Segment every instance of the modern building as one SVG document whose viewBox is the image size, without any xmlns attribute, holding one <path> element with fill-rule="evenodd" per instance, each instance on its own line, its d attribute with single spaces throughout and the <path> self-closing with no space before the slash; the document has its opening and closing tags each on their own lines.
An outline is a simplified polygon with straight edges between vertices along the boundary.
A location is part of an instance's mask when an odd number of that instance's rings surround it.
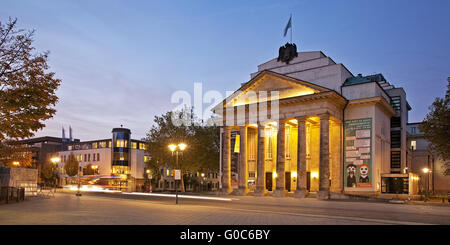
<svg viewBox="0 0 450 245">
<path fill-rule="evenodd" d="M 418 176 L 408 166 L 407 128 L 409 105 L 406 99 L 406 92 L 401 88 L 397 88 L 387 81 L 382 74 L 363 76 L 359 74 L 355 77 L 343 64 L 337 63 L 320 51 L 298 52 L 296 56 L 287 63 L 275 58 L 258 66 L 258 70 L 249 76 L 252 78 L 212 110 L 218 117 L 217 121 L 221 126 L 221 189 L 227 193 L 283 196 L 290 195 L 302 197 L 314 192 L 318 198 L 326 199 L 343 194 L 378 195 L 385 193 L 392 193 L 413 195 L 418 193 Z"/>
<path fill-rule="evenodd" d="M 68 145 L 72 143 L 78 143 L 79 139 L 70 140 L 63 137 L 62 138 L 46 136 L 44 137 L 39 137 L 27 139 L 18 142 L 28 151 L 32 153 L 32 167 L 38 169 L 38 182 L 41 183 L 40 175 L 42 168 L 45 163 L 50 163 L 49 154 L 67 149 Z"/>
<path fill-rule="evenodd" d="M 420 178 L 419 183 L 419 189 L 422 193 L 429 192 L 437 194 L 447 194 L 450 190 L 450 175 L 447 175 L 445 166 L 446 162 L 435 154 L 430 148 L 430 142 L 425 139 L 423 134 L 418 127 L 421 123 L 417 122 L 418 123 L 408 123 L 407 125 L 409 158 L 408 160 L 411 171 L 419 174 Z"/>
<path fill-rule="evenodd" d="M 144 176 L 145 162 L 149 160 L 149 156 L 146 150 L 146 145 L 144 141 L 131 139 L 131 130 L 124 128 L 114 128 L 112 131 L 112 137 L 104 139 L 80 142 L 75 142 L 68 145 L 66 149 L 56 151 L 50 154 L 51 157 L 58 156 L 62 160 L 58 165 L 58 169 L 60 176 L 61 185 L 67 184 L 71 182 L 76 182 L 78 177 L 72 178 L 65 173 L 64 167 L 70 155 L 73 154 L 75 158 L 79 163 L 79 174 L 84 180 L 103 179 L 107 180 L 106 185 L 112 188 L 134 191 L 140 188 L 144 183 Z"/>
</svg>

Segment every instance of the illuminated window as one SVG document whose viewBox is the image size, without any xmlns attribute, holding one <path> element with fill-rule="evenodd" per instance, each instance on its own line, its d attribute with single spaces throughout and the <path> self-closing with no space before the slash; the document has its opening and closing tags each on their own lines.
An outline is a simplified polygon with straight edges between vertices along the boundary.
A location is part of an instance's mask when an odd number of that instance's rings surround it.
<svg viewBox="0 0 450 245">
<path fill-rule="evenodd" d="M 415 141 L 411 141 L 411 149 L 414 150 L 416 149 L 416 141 L 414 140 Z"/>
<path fill-rule="evenodd" d="M 132 142 L 132 147 L 133 149 L 137 149 L 137 142 Z"/>
<path fill-rule="evenodd" d="M 146 148 L 146 147 L 145 143 L 140 143 L 140 148 L 141 150 L 145 150 Z"/>
<path fill-rule="evenodd" d="M 99 143 L 99 147 L 104 148 L 106 148 L 106 142 L 104 141 L 100 142 Z"/>
<path fill-rule="evenodd" d="M 95 142 L 93 143 L 92 144 L 92 148 L 95 148 L 93 149 L 98 148 L 98 144 L 99 143 Z"/>
<path fill-rule="evenodd" d="M 127 147 L 128 143 L 127 145 L 128 141 L 127 140 L 121 139 L 117 139 L 116 142 L 116 146 L 114 147 Z"/>
<path fill-rule="evenodd" d="M 309 158 L 310 154 L 310 148 L 311 132 L 309 123 L 306 127 L 306 154 Z"/>
<path fill-rule="evenodd" d="M 248 143 L 248 161 L 249 159 L 251 161 L 256 160 L 257 148 L 256 150 L 257 141 L 256 143 L 257 137 L 256 132 L 251 131 L 249 132 Z"/>
<path fill-rule="evenodd" d="M 291 127 L 288 125 L 285 130 L 285 155 L 286 159 L 290 159 L 291 158 L 290 147 L 290 143 L 291 137 L 290 135 L 291 131 Z"/>
<path fill-rule="evenodd" d="M 166 176 L 169 176 L 170 172 L 168 168 L 166 171 Z"/>
<path fill-rule="evenodd" d="M 273 147 L 273 129 L 269 127 L 270 128 L 265 128 L 266 142 L 265 141 L 266 147 L 266 154 L 265 158 L 269 160 L 272 159 Z"/>
</svg>

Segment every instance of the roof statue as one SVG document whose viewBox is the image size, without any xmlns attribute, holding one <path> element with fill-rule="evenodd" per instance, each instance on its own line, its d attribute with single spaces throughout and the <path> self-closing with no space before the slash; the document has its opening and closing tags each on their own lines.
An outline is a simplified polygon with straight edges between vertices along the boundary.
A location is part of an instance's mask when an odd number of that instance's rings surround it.
<svg viewBox="0 0 450 245">
<path fill-rule="evenodd" d="M 279 55 L 277 59 L 277 61 L 281 61 L 286 63 L 287 64 L 294 58 L 298 56 L 296 44 L 294 43 L 286 43 L 285 45 L 280 47 L 279 50 Z"/>
</svg>

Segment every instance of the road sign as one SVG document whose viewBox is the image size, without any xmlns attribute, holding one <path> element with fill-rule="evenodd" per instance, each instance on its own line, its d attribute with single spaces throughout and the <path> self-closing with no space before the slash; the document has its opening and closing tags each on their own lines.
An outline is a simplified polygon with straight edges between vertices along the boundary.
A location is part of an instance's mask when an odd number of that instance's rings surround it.
<svg viewBox="0 0 450 245">
<path fill-rule="evenodd" d="M 175 170 L 175 180 L 181 180 L 181 170 Z"/>
</svg>

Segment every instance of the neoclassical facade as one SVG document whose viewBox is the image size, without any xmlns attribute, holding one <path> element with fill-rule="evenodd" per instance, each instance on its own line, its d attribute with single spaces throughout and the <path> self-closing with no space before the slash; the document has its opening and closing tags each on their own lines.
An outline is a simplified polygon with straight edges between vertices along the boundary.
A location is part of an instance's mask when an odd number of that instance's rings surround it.
<svg viewBox="0 0 450 245">
<path fill-rule="evenodd" d="M 318 198 L 327 199 L 334 193 L 376 194 L 382 192 L 383 176 L 388 175 L 392 177 L 402 173 L 392 173 L 390 163 L 390 119 L 396 113 L 391 104 L 391 98 L 383 87 L 383 84 L 375 79 L 365 79 L 360 75 L 355 77 L 342 64 L 338 64 L 318 50 L 317 52 L 301 52 L 288 64 L 273 59 L 259 66 L 257 72 L 250 74 L 252 78 L 212 110 L 220 117 L 216 120 L 221 126 L 221 188 L 225 193 L 264 195 L 305 197 L 310 193 L 315 193 Z"/>
</svg>

